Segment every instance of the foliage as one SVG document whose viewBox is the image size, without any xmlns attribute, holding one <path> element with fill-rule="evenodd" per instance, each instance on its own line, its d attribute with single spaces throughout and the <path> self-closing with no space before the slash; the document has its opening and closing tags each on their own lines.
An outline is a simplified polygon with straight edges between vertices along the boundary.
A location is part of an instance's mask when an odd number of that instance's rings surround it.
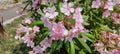
<svg viewBox="0 0 120 54">
<path fill-rule="evenodd" d="M 26 16 L 23 12 L 22 14 L 25 19 L 22 24 L 23 24 L 16 32 L 16 37 L 14 38 L 22 40 L 29 48 L 30 46 L 32 50 L 27 53 L 32 54 L 55 54 L 100 54 L 111 54 L 120 53 L 120 41 L 119 36 L 120 30 L 120 19 L 119 8 L 116 8 L 120 5 L 120 1 L 118 0 L 27 0 L 27 4 L 25 7 L 23 11 L 25 11 L 28 6 L 31 5 L 29 12 L 28 10 L 28 15 L 30 16 Z M 21 14 L 20 12 L 19 14 Z M 108 46 L 109 45 L 111 46 Z"/>
</svg>

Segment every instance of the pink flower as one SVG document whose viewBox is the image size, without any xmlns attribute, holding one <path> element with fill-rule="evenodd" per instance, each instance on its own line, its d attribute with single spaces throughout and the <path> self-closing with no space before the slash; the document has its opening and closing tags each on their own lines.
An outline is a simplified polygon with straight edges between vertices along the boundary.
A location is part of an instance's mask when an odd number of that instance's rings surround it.
<svg viewBox="0 0 120 54">
<path fill-rule="evenodd" d="M 29 51 L 28 54 L 33 54 L 33 51 Z"/>
<path fill-rule="evenodd" d="M 17 29 L 17 33 L 20 34 L 22 32 L 28 32 L 32 30 L 32 28 L 21 26 L 21 27 Z"/>
<path fill-rule="evenodd" d="M 34 46 L 34 42 L 29 40 L 28 42 L 27 40 L 27 46 L 30 46 L 32 49 Z"/>
<path fill-rule="evenodd" d="M 81 13 L 82 9 L 83 8 L 78 7 L 75 9 L 75 13 L 73 14 L 73 18 L 78 22 L 82 23 L 83 21 Z"/>
<path fill-rule="evenodd" d="M 38 2 L 39 4 L 39 0 L 32 0 L 32 5 L 33 9 L 36 9 L 37 7 Z"/>
<path fill-rule="evenodd" d="M 62 23 L 60 22 L 58 23 L 53 23 L 52 29 L 50 33 L 51 38 L 54 40 L 60 40 L 58 39 L 63 40 L 64 40 L 64 35 L 65 37 L 64 32 L 65 30 L 66 32 L 66 29 Z"/>
<path fill-rule="evenodd" d="M 37 46 L 33 48 L 33 54 L 45 54 L 42 52 L 46 50 L 46 48 L 38 46 Z"/>
<path fill-rule="evenodd" d="M 118 42 L 117 46 L 120 47 L 120 42 Z"/>
<path fill-rule="evenodd" d="M 103 51 L 104 47 L 104 44 L 101 42 L 97 42 L 99 43 L 94 44 L 95 48 L 95 50 L 100 51 L 98 52 Z"/>
<path fill-rule="evenodd" d="M 52 42 L 51 38 L 45 38 L 41 43 L 40 41 L 40 45 L 45 48 L 47 48 L 51 46 Z"/>
<path fill-rule="evenodd" d="M 120 50 L 119 49 L 117 50 L 118 49 L 113 49 L 112 52 L 114 54 L 120 54 Z"/>
<path fill-rule="evenodd" d="M 120 17 L 118 13 L 112 13 L 112 16 L 111 16 L 115 24 L 120 24 Z"/>
<path fill-rule="evenodd" d="M 32 23 L 32 19 L 31 18 L 27 19 L 27 17 L 24 21 L 23 19 L 23 24 L 31 24 Z"/>
<path fill-rule="evenodd" d="M 50 22 L 48 18 L 44 17 L 43 17 L 40 19 L 44 22 L 44 26 L 48 28 L 49 28 L 50 31 L 52 27 L 52 23 Z"/>
<path fill-rule="evenodd" d="M 38 26 L 34 26 L 33 29 L 34 33 L 39 32 L 40 31 Z"/>
<path fill-rule="evenodd" d="M 82 8 L 78 7 L 75 9 L 75 14 L 74 12 L 73 17 L 76 21 L 75 26 L 74 28 L 78 30 L 77 31 L 81 32 L 84 28 L 82 25 L 83 21 L 82 15 L 81 14 Z"/>
<path fill-rule="evenodd" d="M 27 46 L 34 47 L 34 42 L 31 41 L 31 39 L 33 39 L 35 35 L 34 33 L 30 34 L 24 34 L 26 35 L 21 38 L 24 42 L 25 44 L 26 42 Z"/>
<path fill-rule="evenodd" d="M 114 54 L 112 52 L 108 51 L 105 49 L 105 50 L 100 52 L 100 54 Z"/>
<path fill-rule="evenodd" d="M 110 1 L 108 1 L 105 5 L 104 9 L 111 10 L 113 10 L 114 3 Z"/>
<path fill-rule="evenodd" d="M 101 4 L 100 0 L 96 0 L 92 2 L 92 8 L 99 8 Z"/>
<path fill-rule="evenodd" d="M 103 18 L 106 17 L 110 16 L 110 12 L 107 10 L 105 11 L 104 11 L 102 15 L 104 16 L 102 16 Z"/>
<path fill-rule="evenodd" d="M 73 2 L 67 3 L 66 2 L 64 3 L 63 4 L 61 8 L 61 12 L 68 16 L 72 13 L 74 12 L 74 8 L 72 8 L 74 4 Z"/>
<path fill-rule="evenodd" d="M 45 17 L 52 19 L 56 17 L 58 14 L 59 13 L 54 11 L 57 9 L 53 6 L 52 8 L 46 8 L 48 9 L 44 8 L 43 10 L 45 13 Z"/>
</svg>

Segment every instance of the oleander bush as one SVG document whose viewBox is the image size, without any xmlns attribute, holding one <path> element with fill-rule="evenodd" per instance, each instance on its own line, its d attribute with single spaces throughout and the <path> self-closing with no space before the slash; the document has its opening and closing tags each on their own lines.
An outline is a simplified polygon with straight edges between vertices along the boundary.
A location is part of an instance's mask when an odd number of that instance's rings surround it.
<svg viewBox="0 0 120 54">
<path fill-rule="evenodd" d="M 15 38 L 20 40 L 23 41 L 27 48 L 25 49 L 31 50 L 26 53 L 33 54 L 120 54 L 120 0 L 26 0 L 27 4 L 24 9 L 23 11 L 17 11 L 17 13 L 22 15 L 24 18 L 23 22 L 22 20 L 22 25 L 17 29 Z M 26 13 L 25 11 L 28 6 L 30 7 L 30 10 Z"/>
</svg>

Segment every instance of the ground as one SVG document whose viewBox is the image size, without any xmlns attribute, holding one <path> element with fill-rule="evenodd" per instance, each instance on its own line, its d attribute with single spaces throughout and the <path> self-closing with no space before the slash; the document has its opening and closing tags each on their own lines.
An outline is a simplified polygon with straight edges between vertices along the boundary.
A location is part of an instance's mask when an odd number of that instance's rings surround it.
<svg viewBox="0 0 120 54">
<path fill-rule="evenodd" d="M 18 28 L 23 18 L 20 18 L 13 21 L 13 22 L 9 24 L 4 27 L 6 32 L 7 32 L 8 36 L 1 36 L 0 39 L 0 54 L 23 54 L 25 52 L 24 48 L 24 44 L 21 43 L 21 41 L 17 40 L 14 38 L 16 29 Z"/>
</svg>

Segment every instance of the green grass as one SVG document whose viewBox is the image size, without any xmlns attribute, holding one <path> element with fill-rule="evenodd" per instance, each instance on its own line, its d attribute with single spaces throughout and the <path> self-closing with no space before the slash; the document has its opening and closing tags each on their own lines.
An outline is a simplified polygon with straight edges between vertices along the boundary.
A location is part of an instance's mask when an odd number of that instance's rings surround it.
<svg viewBox="0 0 120 54">
<path fill-rule="evenodd" d="M 18 50 L 18 52 L 16 52 L 17 49 L 21 47 L 20 44 L 21 44 L 19 40 L 17 40 L 14 38 L 16 31 L 16 30 L 19 26 L 22 21 L 23 18 L 18 18 L 20 19 L 16 19 L 11 23 L 9 24 L 4 27 L 5 30 L 8 34 L 8 36 L 2 36 L 1 34 L 0 41 L 0 54 L 15 54 L 15 51 L 16 53 L 17 54 L 22 54 L 22 51 Z M 18 48 L 18 46 L 19 46 L 19 47 Z"/>
</svg>

